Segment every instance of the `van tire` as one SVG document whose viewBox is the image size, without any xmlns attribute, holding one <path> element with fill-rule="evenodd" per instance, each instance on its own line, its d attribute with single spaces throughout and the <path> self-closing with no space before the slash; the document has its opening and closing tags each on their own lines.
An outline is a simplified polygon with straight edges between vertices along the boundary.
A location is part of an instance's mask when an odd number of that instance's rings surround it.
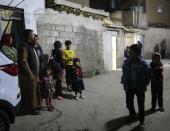
<svg viewBox="0 0 170 131">
<path fill-rule="evenodd" d="M 10 131 L 10 121 L 8 115 L 6 114 L 7 113 L 1 110 L 0 111 L 0 128 L 3 128 L 4 126 L 5 130 L 3 131 Z"/>
</svg>

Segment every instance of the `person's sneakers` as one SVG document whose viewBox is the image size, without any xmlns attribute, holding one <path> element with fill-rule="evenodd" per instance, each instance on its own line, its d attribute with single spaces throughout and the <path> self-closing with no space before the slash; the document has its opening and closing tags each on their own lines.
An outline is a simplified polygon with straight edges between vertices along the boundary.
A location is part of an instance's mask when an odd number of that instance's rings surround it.
<svg viewBox="0 0 170 131">
<path fill-rule="evenodd" d="M 134 110 L 129 110 L 129 116 L 133 117 L 136 116 L 136 111 Z"/>
<path fill-rule="evenodd" d="M 40 111 L 36 110 L 34 110 L 29 114 L 34 115 L 40 115 L 41 114 Z"/>
<path fill-rule="evenodd" d="M 39 112 L 40 111 L 43 110 L 43 106 L 40 106 L 36 108 Z"/>
<path fill-rule="evenodd" d="M 64 100 L 64 98 L 60 96 L 58 96 L 57 99 L 62 100 Z"/>
<path fill-rule="evenodd" d="M 80 95 L 81 100 L 82 99 L 85 99 L 85 96 L 84 95 Z"/>
<path fill-rule="evenodd" d="M 159 108 L 160 112 L 164 112 L 164 108 L 162 107 Z"/>
<path fill-rule="evenodd" d="M 141 127 L 139 128 L 145 128 L 145 126 L 144 122 L 140 122 L 139 126 Z"/>
<path fill-rule="evenodd" d="M 53 112 L 53 109 L 49 107 L 47 110 L 51 112 Z"/>
<path fill-rule="evenodd" d="M 150 110 L 152 112 L 156 112 L 156 110 L 153 106 Z"/>
<path fill-rule="evenodd" d="M 75 96 L 75 100 L 79 100 L 78 96 Z"/>
<path fill-rule="evenodd" d="M 51 106 L 51 109 L 55 109 L 55 107 L 53 106 Z"/>
</svg>

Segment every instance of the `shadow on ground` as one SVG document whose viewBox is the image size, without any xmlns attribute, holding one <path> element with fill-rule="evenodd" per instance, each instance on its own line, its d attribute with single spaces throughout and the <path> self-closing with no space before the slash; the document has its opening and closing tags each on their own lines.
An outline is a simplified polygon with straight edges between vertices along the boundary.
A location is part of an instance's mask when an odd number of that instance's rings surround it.
<svg viewBox="0 0 170 131">
<path fill-rule="evenodd" d="M 120 117 L 110 121 L 106 123 L 105 127 L 105 131 L 116 131 L 123 127 L 123 126 L 132 124 L 133 123 L 138 121 L 138 117 L 136 117 L 132 119 L 128 116 L 123 116 L 125 117 Z M 139 124 L 138 126 L 135 127 L 131 130 L 129 131 L 142 131 L 145 129 L 140 128 Z M 146 111 L 145 112 L 145 116 L 150 115 L 154 113 L 156 113 L 151 111 L 152 110 L 148 110 Z M 158 111 L 157 109 L 156 111 Z"/>
</svg>

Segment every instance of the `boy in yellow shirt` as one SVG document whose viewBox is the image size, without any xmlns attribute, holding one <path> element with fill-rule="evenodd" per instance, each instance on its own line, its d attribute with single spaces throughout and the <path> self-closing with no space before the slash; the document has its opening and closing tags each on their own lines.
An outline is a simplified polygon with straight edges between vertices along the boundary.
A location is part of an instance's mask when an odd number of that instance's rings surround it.
<svg viewBox="0 0 170 131">
<path fill-rule="evenodd" d="M 72 83 L 71 74 L 73 67 L 73 60 L 75 57 L 75 52 L 74 51 L 70 49 L 72 42 L 68 40 L 65 42 L 66 49 L 64 51 L 64 55 L 63 55 L 65 62 L 66 76 L 66 81 L 68 90 L 71 91 L 71 87 Z"/>
</svg>

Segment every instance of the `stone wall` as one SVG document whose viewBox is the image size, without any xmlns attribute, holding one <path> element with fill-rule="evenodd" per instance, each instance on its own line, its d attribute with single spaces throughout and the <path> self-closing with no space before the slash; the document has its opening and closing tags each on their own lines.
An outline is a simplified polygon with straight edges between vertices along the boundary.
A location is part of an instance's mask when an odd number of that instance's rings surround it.
<svg viewBox="0 0 170 131">
<path fill-rule="evenodd" d="M 151 28 L 147 31 L 146 31 L 145 35 L 144 50 L 144 54 L 145 58 L 151 58 L 151 54 L 152 56 L 153 49 L 156 44 L 160 44 L 160 43 L 163 39 L 164 38 L 166 39 L 166 43 L 167 47 L 166 57 L 170 58 L 170 36 L 169 38 L 170 34 L 170 29 L 158 28 Z"/>
<path fill-rule="evenodd" d="M 77 57 L 79 57 L 80 58 L 83 69 L 86 73 L 87 74 L 94 74 L 103 73 L 104 71 L 103 49 L 103 45 L 102 36 L 104 28 L 102 24 L 104 23 L 100 20 L 94 20 L 94 19 L 90 17 L 78 16 L 72 14 L 68 14 L 65 12 L 58 12 L 52 9 L 46 9 L 44 15 L 42 15 L 38 16 L 37 26 L 38 32 L 38 34 L 40 38 L 40 43 L 43 49 L 46 54 L 50 54 L 52 49 L 53 49 L 53 45 L 54 41 L 58 40 L 62 42 L 63 46 L 63 50 L 65 47 L 64 42 L 67 40 L 71 40 L 73 44 L 72 45 L 72 49 L 76 50 Z M 89 11 L 94 11 L 90 9 L 89 9 Z M 103 11 L 101 11 L 101 14 L 103 14 Z M 85 9 L 88 11 L 88 8 Z M 100 11 L 97 12 L 100 13 Z"/>
<path fill-rule="evenodd" d="M 53 44 L 55 40 L 57 40 L 61 41 L 63 45 L 63 50 L 64 48 L 64 43 L 66 40 L 70 40 L 73 42 L 72 47 L 76 52 L 77 58 L 78 56 L 81 60 L 81 63 L 85 72 L 94 74 L 95 73 L 101 73 L 104 71 L 103 52 L 102 33 L 97 31 L 88 29 L 82 26 L 61 25 L 55 24 L 50 24 L 46 23 L 48 24 L 38 24 L 38 34 L 40 38 L 40 42 L 43 49 L 46 54 L 50 54 L 52 49 L 53 49 Z"/>
</svg>

